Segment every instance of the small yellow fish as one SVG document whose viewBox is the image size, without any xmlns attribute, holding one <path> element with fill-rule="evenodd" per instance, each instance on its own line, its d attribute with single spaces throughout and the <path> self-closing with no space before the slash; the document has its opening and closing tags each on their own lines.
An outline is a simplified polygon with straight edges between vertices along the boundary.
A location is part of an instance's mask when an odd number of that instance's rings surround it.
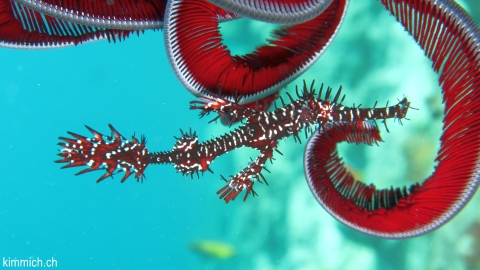
<svg viewBox="0 0 480 270">
<path fill-rule="evenodd" d="M 231 245 L 222 242 L 209 240 L 201 240 L 197 241 L 194 241 L 189 244 L 189 247 L 193 250 L 203 255 L 211 257 L 217 259 L 228 259 L 235 255 L 235 248 Z"/>
</svg>

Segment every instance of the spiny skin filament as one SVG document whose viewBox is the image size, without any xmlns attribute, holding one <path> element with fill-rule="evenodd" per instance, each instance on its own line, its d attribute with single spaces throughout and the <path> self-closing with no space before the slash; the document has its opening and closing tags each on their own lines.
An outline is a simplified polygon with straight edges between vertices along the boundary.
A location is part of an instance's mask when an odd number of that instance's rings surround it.
<svg viewBox="0 0 480 270">
<path fill-rule="evenodd" d="M 241 171 L 227 180 L 227 184 L 216 193 L 227 202 L 233 200 L 245 189 L 244 201 L 251 194 L 256 194 L 253 188 L 254 181 L 266 181 L 261 170 L 266 170 L 265 163 L 273 158 L 273 151 L 277 151 L 279 140 L 293 136 L 295 140 L 300 142 L 300 132 L 305 131 L 306 136 L 315 129 L 329 123 L 338 122 L 360 122 L 371 120 L 404 119 L 410 105 L 406 98 L 395 105 L 390 107 L 372 108 L 363 108 L 347 107 L 342 105 L 341 90 L 330 100 L 332 89 L 328 88 L 325 95 L 325 99 L 321 99 L 323 86 L 317 96 L 312 83 L 309 89 L 304 82 L 302 93 L 297 90 L 298 99 L 294 100 L 290 95 L 291 103 L 285 105 L 282 99 L 282 106 L 272 111 L 262 111 L 248 108 L 220 97 L 212 97 L 202 101 L 192 101 L 190 109 L 199 109 L 201 117 L 213 112 L 218 114 L 217 118 L 224 115 L 246 120 L 242 125 L 229 133 L 205 142 L 199 143 L 196 133 L 192 132 L 185 133 L 179 138 L 171 151 L 152 153 L 148 152 L 145 145 L 146 141 L 143 137 L 140 142 L 133 137 L 133 142 L 127 142 L 111 125 L 110 127 L 114 135 L 110 142 L 103 141 L 103 135 L 87 127 L 94 135 L 93 140 L 70 132 L 68 133 L 78 140 L 60 137 L 65 143 L 59 143 L 63 148 L 59 155 L 64 158 L 56 162 L 71 162 L 63 168 L 78 166 L 90 166 L 77 174 L 80 174 L 103 168 L 107 171 L 97 182 L 111 176 L 116 168 L 126 171 L 122 182 L 135 172 L 136 179 L 143 179 L 143 173 L 148 164 L 172 164 L 178 172 L 193 176 L 199 172 L 211 171 L 210 166 L 214 159 L 228 152 L 241 147 L 249 147 L 259 151 L 260 155 Z"/>
</svg>

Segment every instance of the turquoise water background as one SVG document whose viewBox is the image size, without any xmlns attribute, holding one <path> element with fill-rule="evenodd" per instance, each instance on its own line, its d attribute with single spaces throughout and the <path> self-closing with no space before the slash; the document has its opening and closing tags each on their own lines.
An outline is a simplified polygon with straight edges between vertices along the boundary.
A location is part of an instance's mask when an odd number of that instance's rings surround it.
<svg viewBox="0 0 480 270">
<path fill-rule="evenodd" d="M 64 49 L 39 51 L 0 50 L 0 120 L 0 173 L 0 258 L 23 258 L 57 259 L 59 269 L 290 269 L 470 269 L 480 266 L 476 255 L 480 250 L 480 222 L 477 217 L 478 196 L 451 222 L 433 233 L 413 239 L 396 241 L 378 239 L 358 233 L 342 225 L 324 211 L 311 195 L 303 175 L 303 145 L 295 144 L 291 139 L 281 143 L 280 151 L 285 154 L 268 167 L 272 173 L 266 175 L 270 186 L 255 184 L 259 196 L 226 204 L 214 193 L 224 185 L 219 176 L 236 174 L 256 152 L 238 151 L 216 160 L 211 167 L 216 174 L 207 173 L 198 180 L 177 174 L 172 166 L 150 166 L 146 171 L 146 179 L 142 185 L 131 178 L 121 185 L 119 177 L 109 178 L 97 185 L 95 181 L 103 171 L 74 176 L 80 169 L 60 169 L 57 159 L 59 136 L 67 136 L 66 130 L 89 136 L 85 124 L 104 134 L 110 134 L 107 124 L 111 124 L 124 136 L 145 134 L 149 151 L 170 150 L 181 130 L 195 129 L 203 142 L 230 130 L 217 124 L 207 124 L 210 118 L 198 120 L 198 112 L 187 109 L 193 96 L 183 88 L 170 67 L 164 50 L 163 31 L 149 32 L 115 44 L 102 41 Z M 338 37 L 317 64 L 297 81 L 314 79 L 336 88 L 343 84 L 347 97 L 346 103 L 380 104 L 407 95 L 418 110 L 409 115 L 410 121 L 402 126 L 390 123 L 391 134 L 382 133 L 385 143 L 376 148 L 342 146 L 342 153 L 349 165 L 366 180 L 381 186 L 400 185 L 422 180 L 431 173 L 441 126 L 440 90 L 427 60 L 413 41 L 376 2 L 353 2 Z M 226 39 L 233 50 L 242 50 L 245 35 L 251 35 L 250 44 L 262 28 L 252 21 L 242 21 L 225 30 Z M 226 260 L 192 250 L 190 243 L 205 240 L 219 241 L 235 246 L 236 255 Z M 480 6 L 472 0 L 464 2 L 478 22 Z M 294 82 L 286 90 L 293 90 Z"/>
</svg>

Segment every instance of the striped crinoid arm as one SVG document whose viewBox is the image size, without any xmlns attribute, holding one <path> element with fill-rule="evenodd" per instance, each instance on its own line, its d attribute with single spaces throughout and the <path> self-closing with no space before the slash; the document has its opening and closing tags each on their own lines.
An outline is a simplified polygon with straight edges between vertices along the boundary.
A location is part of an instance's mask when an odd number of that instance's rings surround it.
<svg viewBox="0 0 480 270">
<path fill-rule="evenodd" d="M 27 8 L 54 18 L 60 20 L 85 26 L 91 26 L 106 29 L 136 30 L 155 29 L 160 29 L 163 25 L 163 18 L 167 1 L 161 0 L 149 1 L 151 0 L 130 0 L 84 1 L 45 0 L 15 0 L 15 5 L 23 5 L 22 9 Z"/>
<path fill-rule="evenodd" d="M 307 144 L 304 157 L 305 173 L 309 187 L 318 201 L 328 212 L 341 221 L 354 228 L 373 235 L 377 228 L 396 231 L 411 223 L 412 217 L 408 216 L 414 213 L 403 208 L 410 204 L 412 196 L 423 191 L 417 183 L 410 186 L 382 189 L 377 189 L 374 184 L 366 184 L 357 180 L 344 165 L 343 160 L 338 155 L 336 145 L 341 142 L 372 145 L 382 141 L 378 128 L 368 122 L 333 122 L 325 125 L 325 129 L 320 129 L 312 136 Z M 415 213 L 417 219 L 421 220 L 426 213 Z M 398 220 L 394 216 L 399 216 Z"/>
<path fill-rule="evenodd" d="M 332 3 L 332 0 L 300 0 L 296 1 L 286 0 L 278 0 L 270 1 L 260 0 L 255 2 L 251 1 L 233 0 L 211 0 L 210 2 L 225 9 L 236 13 L 242 16 L 262 21 L 280 24 L 295 24 L 308 21 L 320 14 Z"/>
<path fill-rule="evenodd" d="M 22 4 L 26 1 L 9 1 L 2 0 L 0 3 L 0 47 L 19 49 L 53 49 L 77 45 L 83 43 L 92 42 L 104 39 L 115 42 L 123 40 L 133 33 L 133 30 L 108 29 L 101 27 L 89 26 L 75 23 L 71 21 L 52 17 Z M 30 1 L 37 3 L 39 1 Z"/>
<path fill-rule="evenodd" d="M 164 28 L 165 42 L 168 58 L 176 75 L 187 90 L 196 96 L 210 96 L 214 94 L 220 94 L 224 97 L 231 99 L 237 95 L 241 98 L 240 103 L 244 104 L 260 100 L 273 94 L 306 71 L 320 56 L 332 41 L 336 34 L 346 12 L 346 0 L 336 0 L 326 7 L 325 11 L 306 22 L 294 25 L 286 25 L 273 32 L 272 39 L 266 44 L 245 55 L 232 55 L 223 43 L 218 24 L 219 20 L 227 15 L 233 17 L 238 15 L 222 9 L 208 1 L 171 0 L 167 3 Z M 221 93 L 217 91 L 221 86 Z"/>
<path fill-rule="evenodd" d="M 423 183 L 404 187 L 377 190 L 374 185 L 366 185 L 354 180 L 352 175 L 346 170 L 335 151 L 335 145 L 344 141 L 358 143 L 366 143 L 365 139 L 371 140 L 376 132 L 364 132 L 365 137 L 351 139 L 330 134 L 342 130 L 359 131 L 345 124 L 329 130 L 324 134 L 320 132 L 313 136 L 307 147 L 305 158 L 305 169 L 308 182 L 315 196 L 322 206 L 337 219 L 346 225 L 364 233 L 383 238 L 406 238 L 421 235 L 436 229 L 445 224 L 461 211 L 475 193 L 479 185 L 480 135 L 480 29 L 470 17 L 454 0 L 382 0 L 381 2 L 394 17 L 402 24 L 424 51 L 426 56 L 432 61 L 433 70 L 438 73 L 445 106 L 443 131 L 436 160 L 438 163 L 433 173 Z"/>
</svg>

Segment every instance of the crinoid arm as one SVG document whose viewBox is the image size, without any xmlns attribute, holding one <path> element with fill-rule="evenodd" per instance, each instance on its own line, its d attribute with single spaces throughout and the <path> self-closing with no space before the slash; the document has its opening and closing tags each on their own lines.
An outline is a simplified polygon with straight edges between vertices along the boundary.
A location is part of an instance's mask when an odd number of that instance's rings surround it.
<svg viewBox="0 0 480 270">
<path fill-rule="evenodd" d="M 77 173 L 76 175 L 98 170 L 106 170 L 105 174 L 100 177 L 97 181 L 97 183 L 114 174 L 116 170 L 126 172 L 121 180 L 122 184 L 130 175 L 134 174 L 137 180 L 143 180 L 144 176 L 144 171 L 148 164 L 148 152 L 146 146 L 146 139 L 142 136 L 140 141 L 132 135 L 132 141 L 128 141 L 115 130 L 111 124 L 109 126 L 112 132 L 112 136 L 105 136 L 98 132 L 87 126 L 85 127 L 93 134 L 93 138 L 89 138 L 70 132 L 66 132 L 74 138 L 59 137 L 63 142 L 58 143 L 62 148 L 58 155 L 63 158 L 54 162 L 60 163 L 70 163 L 61 168 L 68 168 L 80 166 L 86 166 L 89 167 Z"/>
<path fill-rule="evenodd" d="M 304 1 L 260 1 L 256 2 L 227 0 L 211 0 L 210 2 L 225 9 L 236 13 L 242 16 L 251 18 L 256 20 L 279 24 L 295 24 L 308 21 L 325 11 L 325 10 L 332 2 L 332 0 Z"/>
<path fill-rule="evenodd" d="M 408 237 L 409 230 L 421 229 L 421 224 L 435 216 L 435 209 L 426 208 L 421 211 L 413 210 L 420 206 L 420 201 L 416 202 L 416 197 L 426 191 L 418 184 L 414 184 L 408 187 L 378 189 L 372 184 L 368 185 L 353 178 L 353 176 L 346 168 L 336 149 L 336 145 L 341 142 L 372 145 L 382 141 L 377 127 L 368 122 L 335 122 L 325 125 L 324 129 L 318 130 L 311 138 L 307 144 L 304 157 L 305 173 L 309 187 L 320 204 L 333 216 L 343 223 L 353 228 L 368 234 L 390 238 L 399 238 Z"/>
<path fill-rule="evenodd" d="M 333 1 L 324 12 L 302 24 L 285 26 L 273 32 L 272 39 L 269 43 L 259 47 L 250 53 L 239 56 L 231 54 L 227 47 L 222 44 L 222 39 L 218 27 L 218 21 L 226 14 L 236 15 L 222 9 L 208 1 L 171 0 L 167 3 L 164 28 L 165 46 L 169 60 L 175 73 L 186 89 L 196 96 L 201 96 L 212 93 L 220 94 L 216 89 L 221 86 L 221 96 L 232 98 L 237 94 L 241 96 L 241 103 L 248 103 L 259 100 L 273 93 L 299 76 L 320 57 L 336 35 L 346 12 L 347 1 L 343 0 Z"/>
<path fill-rule="evenodd" d="M 436 159 L 438 163 L 430 177 L 418 185 L 413 185 L 409 187 L 378 190 L 373 186 L 368 186 L 353 180 L 352 176 L 346 171 L 334 151 L 335 144 L 349 139 L 343 137 L 329 136 L 319 133 L 309 142 L 305 156 L 305 169 L 310 187 L 316 198 L 333 216 L 346 225 L 360 231 L 374 236 L 386 238 L 405 238 L 418 236 L 437 229 L 446 223 L 462 210 L 476 192 L 480 183 L 479 176 L 480 129 L 478 109 L 480 105 L 479 93 L 480 85 L 480 50 L 480 30 L 473 20 L 455 1 L 447 0 L 381 0 L 382 5 L 405 27 L 432 62 L 432 66 L 439 76 L 439 84 L 442 89 L 445 116 L 443 120 L 443 133 L 440 139 L 440 148 Z M 372 133 L 363 133 L 355 142 L 365 143 L 363 136 L 371 139 Z M 348 124 L 341 124 L 340 129 L 351 129 Z M 333 137 L 333 141 L 328 138 Z"/>
<path fill-rule="evenodd" d="M 133 0 L 109 1 L 101 3 L 94 1 L 73 1 L 51 0 L 36 1 L 34 0 L 15 0 L 15 6 L 21 5 L 21 10 L 31 9 L 46 16 L 50 16 L 57 20 L 62 20 L 71 24 L 76 24 L 82 27 L 75 27 L 82 29 L 88 26 L 104 29 L 138 30 L 153 29 L 160 29 L 163 24 L 162 20 L 165 9 L 165 1 Z M 50 27 L 51 31 L 59 29 L 66 31 L 59 27 L 57 28 Z M 76 33 L 76 31 L 71 32 Z"/>
<path fill-rule="evenodd" d="M 132 22 L 132 17 L 122 12 L 115 14 L 110 12 L 131 4 L 126 2 L 140 2 L 136 0 L 112 1 L 112 5 L 106 5 L 91 1 L 74 1 L 52 0 L 39 1 L 33 0 L 19 0 L 17 1 L 0 1 L 0 47 L 19 49 L 53 49 L 77 45 L 105 39 L 112 42 L 122 41 L 135 32 L 140 26 L 151 25 L 145 22 L 145 14 L 139 14 L 137 23 L 131 27 L 117 27 L 126 26 Z M 166 6 L 159 3 L 151 4 L 147 1 L 140 0 L 145 8 L 148 4 L 150 10 L 160 14 L 164 12 L 157 9 Z M 118 21 L 118 15 L 124 16 L 129 21 Z M 156 28 L 161 28 L 161 22 L 157 16 Z M 105 16 L 105 6 L 109 10 L 108 21 Z M 130 15 L 139 13 L 137 9 L 129 11 Z M 151 19 L 156 16 L 152 14 Z"/>
</svg>

